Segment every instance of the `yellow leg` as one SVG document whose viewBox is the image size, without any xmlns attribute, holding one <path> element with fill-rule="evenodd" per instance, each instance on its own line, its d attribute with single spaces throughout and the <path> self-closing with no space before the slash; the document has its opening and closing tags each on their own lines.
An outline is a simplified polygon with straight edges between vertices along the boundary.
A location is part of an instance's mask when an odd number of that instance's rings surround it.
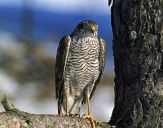
<svg viewBox="0 0 163 128">
<path fill-rule="evenodd" d="M 87 105 L 88 109 L 88 113 L 83 117 L 89 119 L 91 123 L 92 128 L 96 128 L 96 125 L 94 124 L 100 124 L 101 122 L 96 120 L 92 115 L 90 111 L 90 101 L 89 96 L 87 96 L 87 100 L 88 104 L 87 102 L 88 106 Z"/>
<path fill-rule="evenodd" d="M 87 113 L 86 118 L 88 118 L 91 122 L 92 128 L 96 128 L 96 127 L 93 116 L 92 115 L 90 111 L 90 100 L 88 95 L 87 94 L 87 98 L 88 110 L 88 115 Z"/>
<path fill-rule="evenodd" d="M 87 102 L 88 106 L 88 115 L 91 115 L 90 108 L 90 101 L 89 96 L 87 96 L 87 100 L 88 104 Z"/>
</svg>

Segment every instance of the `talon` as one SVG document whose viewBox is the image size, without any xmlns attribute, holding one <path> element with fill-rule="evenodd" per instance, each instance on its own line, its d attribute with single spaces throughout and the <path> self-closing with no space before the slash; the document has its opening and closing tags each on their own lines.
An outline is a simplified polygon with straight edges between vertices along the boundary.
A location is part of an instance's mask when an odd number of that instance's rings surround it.
<svg viewBox="0 0 163 128">
<path fill-rule="evenodd" d="M 101 124 L 101 122 L 96 120 L 92 115 L 90 111 L 90 103 L 89 96 L 87 96 L 88 108 L 88 114 L 85 114 L 81 117 L 84 118 L 88 118 L 86 119 L 90 120 L 92 128 L 96 128 L 96 124 Z"/>
<path fill-rule="evenodd" d="M 96 124 L 101 124 L 101 122 L 97 120 L 90 114 L 86 114 L 81 117 L 83 118 L 87 118 L 91 123 L 92 128 L 96 128 Z"/>
</svg>

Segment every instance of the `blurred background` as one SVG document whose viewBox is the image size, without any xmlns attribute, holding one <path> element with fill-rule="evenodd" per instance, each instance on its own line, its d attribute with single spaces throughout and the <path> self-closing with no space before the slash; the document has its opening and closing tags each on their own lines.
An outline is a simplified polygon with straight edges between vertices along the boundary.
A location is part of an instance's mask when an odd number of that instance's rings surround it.
<svg viewBox="0 0 163 128">
<path fill-rule="evenodd" d="M 113 106 L 114 99 L 113 88 L 114 71 L 112 49 L 112 33 L 110 17 L 110 9 L 108 6 L 108 0 L 38 0 L 0 0 L 0 98 L 1 100 L 4 94 L 11 100 L 12 100 L 15 106 L 19 109 L 27 112 L 34 113 L 57 114 L 57 102 L 55 98 L 55 85 L 54 72 L 56 52 L 59 40 L 65 35 L 70 34 L 78 23 L 86 19 L 90 19 L 96 21 L 99 26 L 99 36 L 105 39 L 107 43 L 107 62 L 104 74 L 100 83 L 91 101 L 91 110 L 96 118 L 103 121 L 108 121 L 110 117 Z M 87 112 L 86 105 L 82 107 L 81 115 Z M 2 106 L 0 104 L 0 111 L 4 111 Z"/>
</svg>

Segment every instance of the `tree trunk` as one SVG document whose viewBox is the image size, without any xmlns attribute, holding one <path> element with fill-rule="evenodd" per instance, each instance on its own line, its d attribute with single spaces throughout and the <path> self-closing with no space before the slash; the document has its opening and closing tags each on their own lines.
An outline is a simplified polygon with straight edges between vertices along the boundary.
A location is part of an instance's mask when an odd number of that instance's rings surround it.
<svg viewBox="0 0 163 128">
<path fill-rule="evenodd" d="M 119 128 L 163 128 L 163 124 L 160 123 L 163 119 L 163 113 L 160 111 L 163 111 L 163 0 L 114 0 L 112 5 L 111 12 L 113 36 L 113 50 L 115 65 L 115 105 L 110 122 L 111 125 L 115 125 Z"/>
</svg>

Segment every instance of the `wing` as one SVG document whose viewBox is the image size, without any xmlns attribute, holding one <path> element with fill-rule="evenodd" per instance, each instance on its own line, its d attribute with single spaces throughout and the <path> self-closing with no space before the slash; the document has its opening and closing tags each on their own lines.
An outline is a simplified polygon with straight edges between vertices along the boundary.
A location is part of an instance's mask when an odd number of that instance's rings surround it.
<svg viewBox="0 0 163 128">
<path fill-rule="evenodd" d="M 57 52 L 56 62 L 55 69 L 55 75 L 56 91 L 56 98 L 58 99 L 62 93 L 63 89 L 64 81 L 64 77 L 65 67 L 66 65 L 69 52 L 71 40 L 70 36 L 65 36 L 60 40 L 59 45 Z"/>
<path fill-rule="evenodd" d="M 103 72 L 105 66 L 106 60 L 106 43 L 101 37 L 99 40 L 100 51 L 99 52 L 99 63 L 100 61 L 99 66 L 100 73 L 98 79 L 96 81 L 90 96 L 90 100 L 93 95 L 98 84 L 99 84 L 101 76 Z"/>
</svg>

